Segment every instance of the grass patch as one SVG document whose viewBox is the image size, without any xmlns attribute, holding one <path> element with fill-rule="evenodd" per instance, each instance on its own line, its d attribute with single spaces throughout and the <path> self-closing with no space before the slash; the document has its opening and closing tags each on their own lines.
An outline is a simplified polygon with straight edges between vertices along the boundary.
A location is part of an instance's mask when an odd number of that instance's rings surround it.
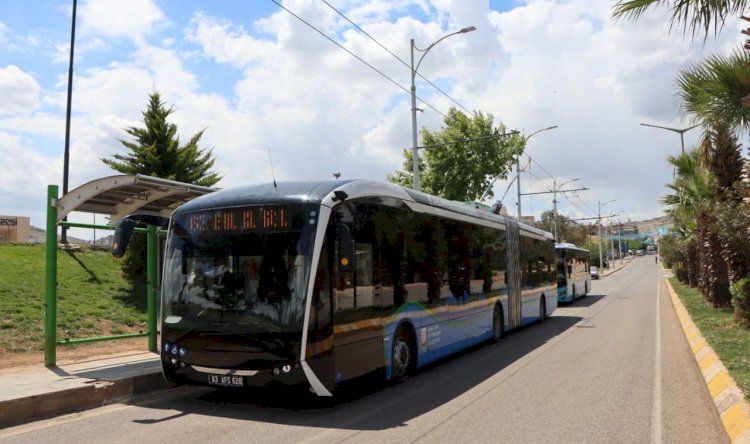
<svg viewBox="0 0 750 444">
<path fill-rule="evenodd" d="M 750 401 L 750 330 L 737 326 L 734 321 L 733 308 L 713 309 L 707 305 L 699 291 L 679 282 L 676 278 L 671 278 L 670 282 L 685 306 L 694 322 L 703 336 L 714 350 L 727 368 L 739 387 L 744 392 L 746 400 Z"/>
<path fill-rule="evenodd" d="M 111 335 L 113 331 L 120 333 L 134 333 L 147 331 L 146 319 L 145 294 L 138 294 L 131 283 L 123 278 L 120 261 L 107 252 L 84 249 L 76 252 L 58 251 L 57 314 L 57 339 L 61 340 L 66 338 L 75 339 Z M 45 245 L 20 245 L 0 245 L 0 354 L 43 351 L 45 304 Z"/>
</svg>

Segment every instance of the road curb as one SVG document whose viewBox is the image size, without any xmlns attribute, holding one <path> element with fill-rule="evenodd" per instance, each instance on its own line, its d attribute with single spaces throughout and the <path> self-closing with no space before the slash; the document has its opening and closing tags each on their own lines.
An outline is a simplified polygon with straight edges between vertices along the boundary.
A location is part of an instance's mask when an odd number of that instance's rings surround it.
<svg viewBox="0 0 750 444">
<path fill-rule="evenodd" d="M 716 406 L 726 432 L 733 444 L 750 444 L 750 405 L 745 400 L 744 394 L 737 386 L 735 382 L 722 362 L 703 336 L 674 290 L 670 282 L 665 280 L 674 307 L 686 337 L 706 383 L 710 394 Z"/>
<path fill-rule="evenodd" d="M 90 385 L 15 399 L 0 402 L 0 429 L 18 425 L 63 414 L 90 409 L 117 402 L 123 402 L 134 395 L 170 387 L 160 373 L 152 373 L 112 381 L 102 380 L 91 381 Z"/>
</svg>

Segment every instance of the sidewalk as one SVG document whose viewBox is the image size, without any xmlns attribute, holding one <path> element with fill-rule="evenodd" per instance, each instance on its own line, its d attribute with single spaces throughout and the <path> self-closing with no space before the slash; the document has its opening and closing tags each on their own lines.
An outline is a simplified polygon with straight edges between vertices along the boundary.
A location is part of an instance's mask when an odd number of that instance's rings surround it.
<svg viewBox="0 0 750 444">
<path fill-rule="evenodd" d="M 94 357 L 72 363 L 62 363 L 55 367 L 46 368 L 41 363 L 37 366 L 12 368 L 0 370 L 0 429 L 66 413 L 84 410 L 124 400 L 136 394 L 171 387 L 163 380 L 158 354 L 147 352 L 126 352 L 112 355 Z"/>
<path fill-rule="evenodd" d="M 613 268 L 600 269 L 600 273 L 601 277 L 605 277 L 614 273 L 618 271 L 626 266 L 631 263 L 635 259 L 629 258 L 630 259 L 619 259 L 613 262 Z"/>
</svg>

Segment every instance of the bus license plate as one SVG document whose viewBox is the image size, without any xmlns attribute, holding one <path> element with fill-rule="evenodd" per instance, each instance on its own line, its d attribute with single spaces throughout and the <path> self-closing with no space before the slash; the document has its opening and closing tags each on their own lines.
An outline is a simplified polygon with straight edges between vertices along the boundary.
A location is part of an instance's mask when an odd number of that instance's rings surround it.
<svg viewBox="0 0 750 444">
<path fill-rule="evenodd" d="M 241 376 L 219 375 L 213 374 L 208 375 L 208 380 L 209 384 L 214 385 L 228 387 L 243 387 L 244 385 L 243 377 Z"/>
</svg>

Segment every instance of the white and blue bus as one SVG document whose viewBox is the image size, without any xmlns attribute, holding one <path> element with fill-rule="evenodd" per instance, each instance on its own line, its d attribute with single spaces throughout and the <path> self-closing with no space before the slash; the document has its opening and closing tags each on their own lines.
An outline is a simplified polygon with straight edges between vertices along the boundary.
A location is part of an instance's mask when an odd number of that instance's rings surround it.
<svg viewBox="0 0 750 444">
<path fill-rule="evenodd" d="M 331 396 L 340 383 L 381 369 L 386 378 L 403 378 L 426 364 L 483 341 L 498 341 L 505 332 L 548 317 L 557 306 L 555 249 L 552 234 L 516 222 L 510 218 L 387 183 L 359 180 L 258 185 L 217 191 L 182 205 L 170 217 L 161 292 L 161 353 L 164 376 L 172 382 L 234 387 L 307 384 L 316 395 Z"/>
<path fill-rule="evenodd" d="M 587 295 L 591 288 L 591 280 L 589 262 L 589 250 L 584 249 L 570 243 L 557 243 L 555 247 L 557 259 L 557 288 L 558 302 L 572 302 L 577 298 Z"/>
</svg>

